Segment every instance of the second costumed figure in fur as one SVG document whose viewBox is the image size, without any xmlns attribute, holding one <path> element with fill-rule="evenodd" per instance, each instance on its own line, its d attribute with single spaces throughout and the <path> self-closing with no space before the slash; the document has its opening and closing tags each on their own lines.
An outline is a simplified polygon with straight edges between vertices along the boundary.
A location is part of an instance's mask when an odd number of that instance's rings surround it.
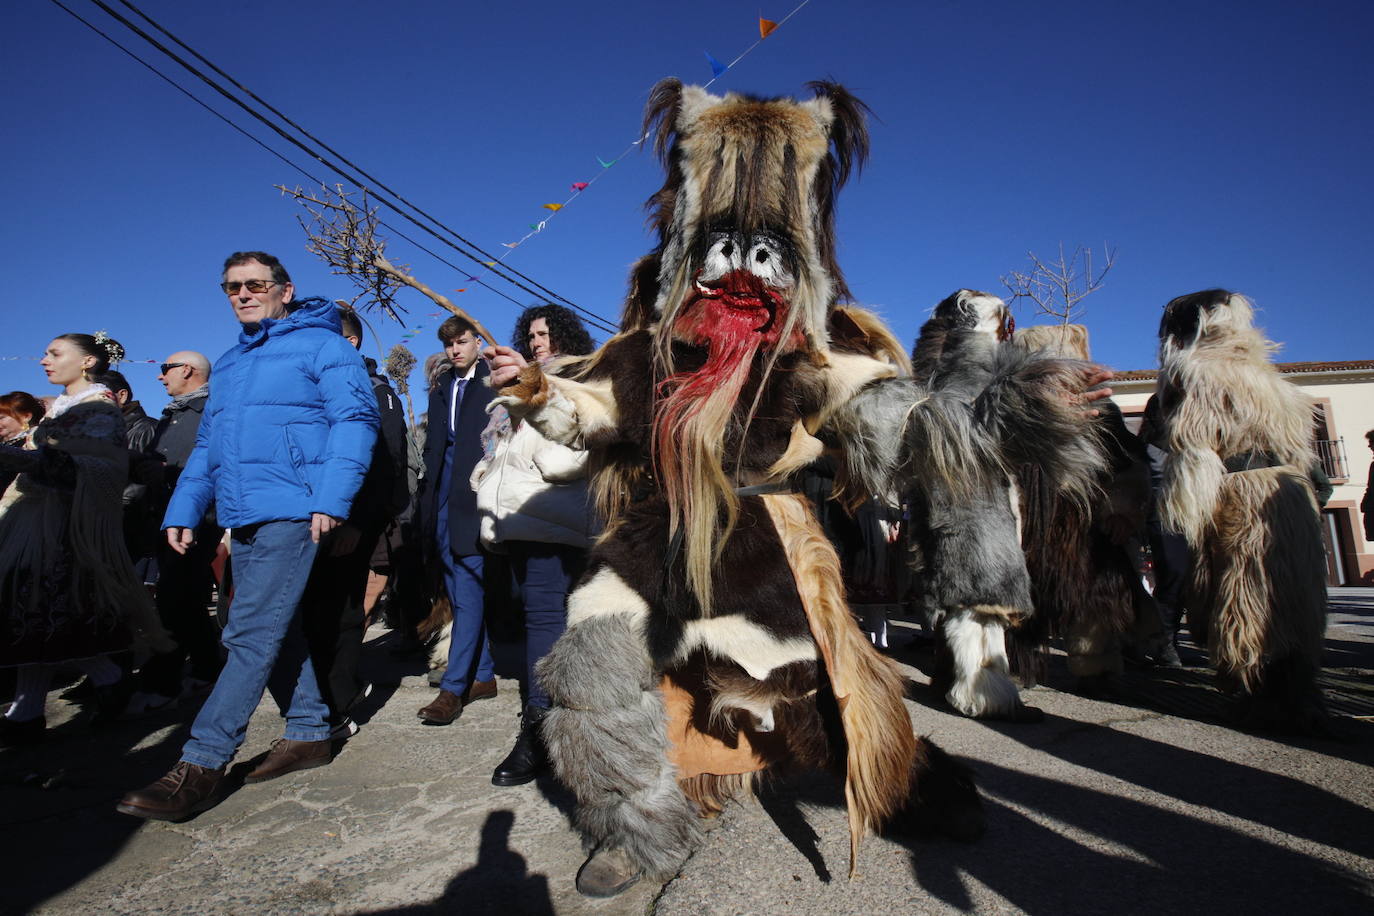
<svg viewBox="0 0 1374 916">
<path fill-rule="evenodd" d="M 908 506 L 907 554 L 917 604 L 936 633 L 936 664 L 932 682 L 958 712 L 971 717 L 1037 722 L 1044 716 L 1021 702 L 1009 670 L 1005 636 L 1034 617 L 1032 585 L 1020 544 L 1014 474 L 1031 466 L 1049 491 L 1068 504 L 1087 505 L 1106 462 L 1091 410 L 1083 407 L 1085 389 L 1110 374 L 1085 360 L 1054 358 L 1011 345 L 1013 324 L 1005 303 L 995 295 L 960 289 L 939 303 L 922 329 L 913 354 L 914 379 L 894 379 L 867 387 L 831 423 L 855 444 L 845 450 L 842 468 L 866 489 L 891 490 Z"/>
<path fill-rule="evenodd" d="M 577 877 L 581 892 L 605 896 L 622 890 L 644 873 L 662 879 L 674 874 L 700 839 L 699 817 L 750 786 L 759 773 L 789 764 L 833 769 L 844 776 L 853 859 L 864 831 L 926 819 L 959 837 L 974 838 L 983 830 L 980 803 L 967 770 L 912 731 L 899 670 L 872 647 L 849 615 L 836 554 L 789 477 L 820 455 L 822 427 L 865 385 L 897 375 L 901 349 L 879 321 L 865 313 L 835 307 L 848 294 L 835 259 L 834 195 L 868 150 L 863 106 L 838 85 L 817 83 L 812 101 L 713 95 L 670 79 L 655 87 L 645 116 L 669 175 L 649 204 L 660 245 L 635 268 L 622 331 L 590 357 L 549 372 L 495 357 L 492 380 L 512 414 L 525 417 L 550 439 L 588 450 L 607 527 L 568 603 L 568 629 L 537 670 L 554 703 L 542 733 L 558 778 L 578 796 L 576 820 L 593 855 Z"/>
<path fill-rule="evenodd" d="M 1168 445 L 1159 513 L 1165 526 L 1184 534 L 1194 554 L 1187 623 L 1194 638 L 1204 641 L 1221 684 L 1238 698 L 1241 719 L 1251 725 L 1320 733 L 1329 727 L 1317 680 L 1326 619 L 1325 563 L 1311 473 L 1318 460 L 1311 446 L 1313 405 L 1301 389 L 1281 377 L 1270 358 L 1276 348 L 1253 324 L 1253 310 L 1247 298 L 1219 288 L 1177 297 L 1166 305 L 1160 327 L 1160 369 L 1157 392 Z"/>
</svg>

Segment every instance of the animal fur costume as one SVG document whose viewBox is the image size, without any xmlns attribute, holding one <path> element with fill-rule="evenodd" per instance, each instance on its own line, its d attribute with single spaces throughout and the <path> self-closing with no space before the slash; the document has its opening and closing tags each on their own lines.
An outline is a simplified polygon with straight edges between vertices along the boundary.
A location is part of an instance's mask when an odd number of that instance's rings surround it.
<svg viewBox="0 0 1374 916">
<path fill-rule="evenodd" d="M 904 357 L 890 333 L 866 312 L 834 308 L 846 289 L 834 257 L 834 195 L 868 151 L 863 105 L 836 84 L 815 83 L 812 101 L 715 95 L 667 79 L 653 89 L 645 117 L 669 176 L 648 204 L 660 244 L 634 268 L 622 331 L 589 358 L 565 364 L 555 375 L 529 365 L 499 400 L 551 439 L 590 451 L 596 492 L 609 523 L 568 603 L 568 629 L 536 670 L 555 703 L 541 731 L 557 775 L 578 797 L 576 820 L 590 849 L 619 850 L 632 865 L 658 878 L 673 875 L 698 842 L 700 812 L 714 811 L 768 767 L 831 767 L 843 774 L 851 837 L 851 870 L 861 834 L 884 824 L 902 826 L 923 813 L 953 833 L 971 838 L 982 832 L 981 805 L 967 771 L 911 729 L 899 670 L 874 650 L 849 615 L 836 556 L 802 495 L 789 491 L 788 478 L 822 453 L 817 434 L 862 387 L 895 376 Z"/>
<path fill-rule="evenodd" d="M 1312 730 L 1324 729 L 1324 704 L 1315 682 L 1324 637 L 1326 593 L 1319 519 L 1309 472 L 1318 462 L 1311 446 L 1313 407 L 1301 389 L 1282 379 L 1269 358 L 1277 348 L 1253 324 L 1253 310 L 1247 298 L 1218 288 L 1176 298 L 1166 305 L 1160 327 L 1160 370 L 1157 393 L 1168 444 L 1160 503 L 1162 523 L 1186 536 L 1195 556 L 1188 610 L 1189 628 L 1195 639 L 1204 639 L 1221 683 L 1243 699 L 1241 711 L 1253 724 Z"/>
<path fill-rule="evenodd" d="M 1034 721 L 1039 713 L 1022 705 L 1008 671 L 1004 633 L 1034 615 L 1031 586 L 1019 540 L 1013 472 L 1033 465 L 1051 490 L 1069 503 L 1086 503 L 1104 459 L 1086 413 L 1069 396 L 1081 391 L 1090 366 L 1087 362 L 1044 358 L 1008 344 L 1014 326 L 1005 303 L 994 295 L 961 289 L 938 304 L 922 329 L 913 354 L 914 378 L 905 391 L 895 382 L 861 393 L 849 415 L 869 418 L 872 449 L 891 443 L 896 453 L 866 455 L 870 487 L 893 486 L 909 507 L 908 552 L 918 604 L 937 632 L 937 666 L 933 680 L 951 705 L 967 716 Z M 887 430 L 873 419 L 882 415 L 884 403 L 909 425 Z M 850 450 L 852 466 L 863 453 Z"/>
<path fill-rule="evenodd" d="M 1151 493 L 1148 458 L 1144 445 L 1126 427 L 1120 410 L 1109 400 L 1097 401 L 1099 413 L 1093 424 L 1108 457 L 1090 484 L 1094 497 L 1088 502 L 1063 499 L 1047 485 L 1037 466 L 1020 467 L 1018 477 L 1022 508 L 1022 543 L 1032 584 L 1032 596 L 1037 610 L 1033 621 L 1010 636 L 1013 669 L 1024 684 L 1033 684 L 1043 677 L 1044 649 L 1051 635 L 1062 637 L 1070 672 L 1079 678 L 1081 687 L 1092 690 L 1103 677 L 1121 673 L 1123 641 L 1134 645 L 1159 639 L 1159 613 L 1139 583 L 1139 575 L 1128 551 L 1133 536 L 1142 536 Z M 1016 334 L 1016 346 L 1043 355 L 1090 360 L 1087 329 L 1079 325 L 1027 327 Z"/>
</svg>

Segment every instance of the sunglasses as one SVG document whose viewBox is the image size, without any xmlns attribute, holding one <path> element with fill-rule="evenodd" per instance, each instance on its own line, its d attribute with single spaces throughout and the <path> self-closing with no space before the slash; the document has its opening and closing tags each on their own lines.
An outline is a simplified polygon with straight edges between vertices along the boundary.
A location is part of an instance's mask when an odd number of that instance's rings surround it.
<svg viewBox="0 0 1374 916">
<path fill-rule="evenodd" d="M 159 365 L 160 373 L 164 375 L 174 368 L 184 367 L 188 364 L 177 362 L 179 363 L 164 363 Z"/>
<path fill-rule="evenodd" d="M 266 292 L 274 285 L 276 285 L 276 281 L 251 279 L 246 281 L 226 281 L 221 284 L 222 291 L 231 296 L 238 293 L 241 287 L 246 287 L 250 293 L 259 294 Z"/>
</svg>

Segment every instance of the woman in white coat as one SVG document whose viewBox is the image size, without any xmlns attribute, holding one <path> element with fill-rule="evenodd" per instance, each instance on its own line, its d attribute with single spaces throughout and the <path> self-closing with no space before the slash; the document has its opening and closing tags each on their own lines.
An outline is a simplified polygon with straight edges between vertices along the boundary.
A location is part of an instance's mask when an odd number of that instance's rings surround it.
<svg viewBox="0 0 1374 916">
<path fill-rule="evenodd" d="M 586 453 L 546 440 L 528 423 L 513 424 L 503 407 L 492 407 L 492 419 L 483 434 L 485 456 L 475 468 L 471 479 L 477 498 L 482 543 L 486 549 L 508 555 L 517 592 L 524 606 L 526 638 L 525 699 L 521 727 L 513 749 L 494 771 L 492 781 L 496 786 L 515 786 L 533 781 L 548 765 L 537 729 L 551 704 L 533 669 L 566 628 L 566 597 L 585 564 L 586 552 L 600 528 L 589 493 Z M 527 308 L 517 320 L 512 349 L 488 348 L 488 359 L 498 350 L 516 353 L 525 360 L 546 363 L 560 356 L 583 356 L 595 349 L 590 336 L 574 312 L 555 304 Z"/>
</svg>

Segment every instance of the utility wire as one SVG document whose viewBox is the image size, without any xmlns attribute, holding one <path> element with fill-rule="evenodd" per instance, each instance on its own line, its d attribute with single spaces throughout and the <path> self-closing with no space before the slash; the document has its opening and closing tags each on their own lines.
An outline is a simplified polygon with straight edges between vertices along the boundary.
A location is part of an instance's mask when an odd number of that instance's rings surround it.
<svg viewBox="0 0 1374 916">
<path fill-rule="evenodd" d="M 490 260 L 498 260 L 495 256 L 448 226 L 434 216 L 410 201 L 286 115 L 195 50 L 154 20 L 128 0 L 120 0 L 121 4 L 130 10 L 247 96 L 307 138 L 341 160 L 346 165 L 354 169 L 376 187 L 390 194 L 399 201 Z M 526 281 L 549 296 L 585 312 L 573 303 L 522 272 L 503 264 L 504 269 Z M 104 9 L 109 10 L 101 0 L 92 0 Z"/>
<path fill-rule="evenodd" d="M 199 106 L 268 153 L 316 184 L 324 184 L 320 179 L 280 153 L 209 105 L 147 61 L 58 0 L 50 0 L 57 6 L 124 53 L 159 77 Z M 399 229 L 379 219 L 379 223 L 395 235 L 454 270 L 462 273 L 462 268 L 412 238 Z M 526 304 L 487 283 L 479 281 L 487 289 L 521 307 Z M 606 329 L 613 333 L 615 329 Z"/>
<path fill-rule="evenodd" d="M 343 168 L 327 159 L 318 152 L 284 131 L 250 106 L 234 96 L 171 50 L 100 0 L 92 0 L 97 6 L 199 79 L 226 99 L 233 103 L 284 139 L 332 171 L 360 187 L 366 187 L 365 183 Z M 485 267 L 492 273 L 537 299 L 544 298 L 539 291 L 528 286 L 500 270 L 492 268 L 482 259 L 442 236 L 381 194 L 371 192 L 375 198 L 410 223 L 470 260 Z M 55 4 L 151 69 L 189 95 L 191 94 L 178 84 L 69 9 L 58 0 L 50 0 Z M 596 321 L 598 325 L 610 325 L 607 321 L 561 297 L 557 297 Z M 500 292 L 484 281 L 477 279 L 479 284 L 519 304 L 517 300 Z M 401 237 L 415 245 L 414 241 L 383 221 L 378 221 Z M 293 167 L 322 186 L 323 182 L 291 163 Z M 461 269 L 440 257 L 440 260 L 461 273 Z M 433 256 L 432 252 L 417 244 L 420 248 Z M 278 158 L 285 158 L 274 152 Z M 477 247 L 478 253 L 484 253 Z"/>
<path fill-rule="evenodd" d="M 94 4 L 221 95 L 277 134 L 331 170 L 359 187 L 367 187 L 363 181 L 289 134 L 250 106 L 234 96 L 205 74 L 101 0 L 91 0 Z M 404 209 L 373 190 L 373 197 L 412 224 L 475 263 L 483 266 L 512 285 L 523 290 L 536 298 L 543 298 L 538 291 L 521 283 L 502 271 L 491 267 L 487 262 L 444 237 L 418 220 Z M 569 305 L 601 323 L 609 322 L 564 299 Z M 490 254 L 464 240 L 466 244 L 488 259 L 493 259 Z M 490 289 L 489 285 L 478 279 L 478 283 Z"/>
</svg>

